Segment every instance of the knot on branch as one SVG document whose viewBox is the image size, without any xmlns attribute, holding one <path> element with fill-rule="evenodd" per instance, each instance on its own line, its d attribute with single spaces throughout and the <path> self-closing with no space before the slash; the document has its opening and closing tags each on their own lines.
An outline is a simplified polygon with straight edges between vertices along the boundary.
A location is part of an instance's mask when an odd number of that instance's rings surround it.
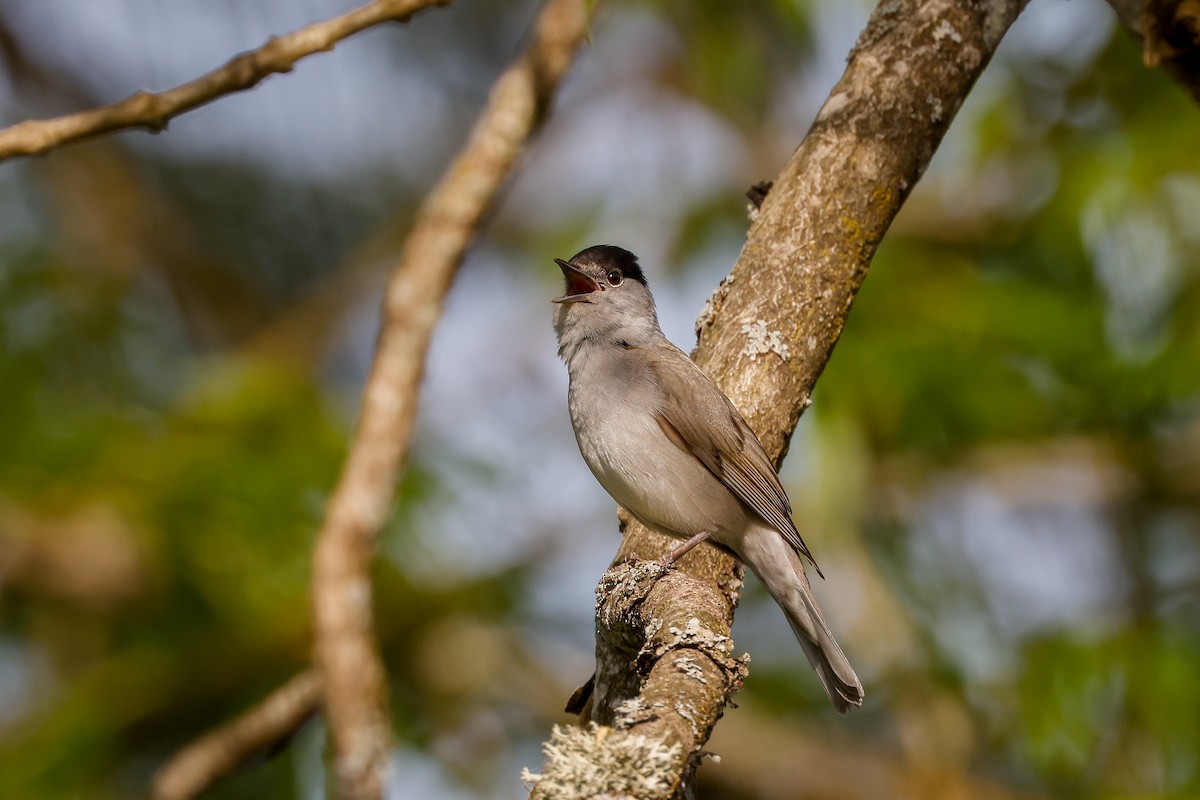
<svg viewBox="0 0 1200 800">
<path fill-rule="evenodd" d="M 141 89 L 125 101 L 129 107 L 129 113 L 139 120 L 138 124 L 152 133 L 159 133 L 167 128 L 170 117 L 169 111 L 161 100 L 160 96 Z"/>
<path fill-rule="evenodd" d="M 673 651 L 684 649 L 697 650 L 714 662 L 736 671 L 743 660 L 732 657 L 733 643 L 729 635 L 728 609 L 720 592 L 714 587 L 656 561 L 640 561 L 613 566 L 602 577 L 597 587 L 597 637 L 607 649 L 619 654 L 636 673 L 648 673 L 657 661 Z"/>
<path fill-rule="evenodd" d="M 642 610 L 649 593 L 659 579 L 669 574 L 671 570 L 659 561 L 631 561 L 610 568 L 601 578 L 596 589 L 597 635 L 613 646 L 625 652 L 641 653 L 642 643 L 648 638 L 646 628 L 657 624 L 655 620 L 650 620 L 649 624 L 643 619 Z"/>
<path fill-rule="evenodd" d="M 705 331 L 711 328 L 720 311 L 733 283 L 734 277 L 730 274 L 721 280 L 718 286 L 706 301 L 704 307 L 694 323 L 693 329 L 698 341 Z"/>
</svg>

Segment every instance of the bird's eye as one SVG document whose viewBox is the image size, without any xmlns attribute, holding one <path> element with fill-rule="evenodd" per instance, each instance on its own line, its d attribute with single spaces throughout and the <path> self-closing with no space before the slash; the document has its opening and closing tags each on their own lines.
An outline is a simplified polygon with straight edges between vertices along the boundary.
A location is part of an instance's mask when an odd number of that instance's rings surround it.
<svg viewBox="0 0 1200 800">
<path fill-rule="evenodd" d="M 614 287 L 618 286 L 622 283 L 623 279 L 622 273 L 619 271 L 614 269 L 609 271 L 606 276 L 608 283 Z"/>
</svg>

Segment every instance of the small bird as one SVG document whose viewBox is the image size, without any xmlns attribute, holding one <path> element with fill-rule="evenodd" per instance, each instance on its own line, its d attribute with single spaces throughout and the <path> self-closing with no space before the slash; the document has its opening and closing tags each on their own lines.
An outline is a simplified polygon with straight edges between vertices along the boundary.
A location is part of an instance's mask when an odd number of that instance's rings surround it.
<svg viewBox="0 0 1200 800">
<path fill-rule="evenodd" d="M 636 255 L 612 244 L 587 247 L 568 261 L 555 259 L 567 282 L 564 296 L 555 299 L 554 329 L 569 375 L 568 408 L 581 455 L 603 488 L 637 520 L 652 529 L 685 542 L 663 559 L 669 564 L 705 539 L 738 557 L 756 574 L 783 611 L 834 707 L 841 713 L 864 702 L 862 685 L 822 617 L 806 576 L 803 557 L 816 564 L 790 517 L 791 506 L 772 464 L 753 432 L 722 391 L 660 330 L 654 302 Z"/>
</svg>

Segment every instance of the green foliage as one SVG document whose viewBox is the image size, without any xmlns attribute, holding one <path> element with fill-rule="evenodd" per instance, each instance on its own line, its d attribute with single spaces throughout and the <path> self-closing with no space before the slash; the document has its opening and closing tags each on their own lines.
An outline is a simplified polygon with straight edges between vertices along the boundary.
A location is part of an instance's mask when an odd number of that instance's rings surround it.
<svg viewBox="0 0 1200 800">
<path fill-rule="evenodd" d="M 699 2 L 668 3 L 665 8 L 686 40 L 685 72 L 678 76 L 689 92 L 708 105 L 722 110 L 741 125 L 770 112 L 776 86 L 768 77 L 789 74 L 799 61 L 811 36 L 806 15 L 797 4 L 780 0 L 732 5 L 715 0 Z"/>
<path fill-rule="evenodd" d="M 0 413 L 5 421 L 5 446 L 0 449 L 0 509 L 19 508 L 20 529 L 0 544 L 48 547 L 65 531 L 107 521 L 111 536 L 100 544 L 133 563 L 72 588 L 62 577 L 52 586 L 35 574 L 3 587 L 3 633 L 19 645 L 27 681 L 56 699 L 7 733 L 0 751 L 0 797 L 123 797 L 143 792 L 151 768 L 201 732 L 243 710 L 309 663 L 309 581 L 312 541 L 344 454 L 347 433 L 326 386 L 287 363 L 244 357 L 195 357 L 162 331 L 171 321 L 128 313 L 115 286 L 87 271 L 64 268 L 44 253 L 6 259 L 0 298 L 11 321 L 0 342 Z M 438 590 L 417 586 L 386 560 L 379 567 L 380 634 L 401 686 L 420 684 L 406 665 L 405 648 L 446 615 L 469 613 L 490 617 L 510 613 L 525 577 L 519 572 L 462 579 Z M 299 790 L 295 748 L 221 788 L 224 797 L 293 797 Z M 401 737 L 424 746 L 446 701 L 400 689 L 395 706 Z M 436 488 L 420 467 L 411 470 L 398 490 L 397 505 L 410 509 Z M 398 514 L 388 536 L 394 543 L 409 535 L 407 514 Z"/>
<path fill-rule="evenodd" d="M 958 192 L 923 200 L 943 207 L 939 227 L 904 226 L 903 216 L 881 249 L 815 397 L 819 424 L 858 427 L 881 481 L 903 464 L 897 492 L 935 516 L 955 481 L 995 487 L 978 458 L 990 448 L 1018 445 L 1036 466 L 1040 450 L 1051 464 L 1056 441 L 1089 441 L 1116 454 L 1111 464 L 1077 463 L 1074 469 L 1108 468 L 1126 476 L 1082 507 L 1111 538 L 1091 545 L 1119 553 L 1120 577 L 1090 572 L 1081 563 L 1069 580 L 1080 585 L 1109 581 L 1107 607 L 1069 624 L 1003 639 L 991 587 L 980 585 L 980 563 L 948 553 L 935 571 L 915 551 L 925 516 L 867 520 L 872 552 L 922 626 L 927 673 L 968 700 L 978 726 L 993 737 L 984 761 L 1015 774 L 1031 775 L 1054 798 L 1193 796 L 1200 788 L 1196 759 L 1200 699 L 1194 677 L 1200 654 L 1195 604 L 1167 603 L 1174 591 L 1147 565 L 1187 554 L 1194 582 L 1198 501 L 1192 481 L 1183 489 L 1170 450 L 1200 426 L 1200 330 L 1197 313 L 1200 279 L 1194 206 L 1185 200 L 1200 182 L 1196 107 L 1166 80 L 1149 80 L 1129 63 L 1128 44 L 1118 36 L 1093 64 L 1060 84 L 1024 78 L 1037 67 L 1019 62 L 991 106 L 975 109 L 965 163 L 953 165 Z M 993 663 L 989 683 L 973 683 L 966 663 L 944 649 L 950 623 L 1001 648 L 1017 648 L 1010 667 Z M 1167 557 L 1157 533 L 1165 514 L 1188 531 Z M 1035 520 L 1051 499 L 1011 499 L 1014 517 Z M 975 196 L 997 177 L 1014 184 L 1000 203 Z M 955 230 L 956 205 L 976 209 L 967 228 Z M 1028 551 L 1019 560 L 1036 573 L 1044 552 Z M 1001 706 L 1009 695 L 1020 697 L 1017 718 Z M 1061 545 L 1047 538 L 1037 545 L 1047 551 Z"/>
<path fill-rule="evenodd" d="M 1200 649 L 1194 636 L 1132 627 L 1109 636 L 1089 638 L 1068 635 L 1031 641 L 1023 655 L 1020 680 L 1022 723 L 1027 735 L 1017 747 L 1047 779 L 1058 797 L 1089 797 L 1109 787 L 1128 790 L 1151 783 L 1193 793 L 1200 785 L 1193 757 L 1200 745 L 1200 719 L 1192 712 L 1200 707 L 1200 689 L 1193 677 Z"/>
<path fill-rule="evenodd" d="M 152 390 L 122 355 L 131 338 L 154 339 L 114 303 L 96 302 L 73 309 L 71 299 L 90 288 L 88 274 L 59 271 L 31 260 L 7 262 L 5 308 L 29 321 L 25 330 L 8 330 L 2 364 L 7 444 L 0 456 L 4 502 L 26 508 L 34 520 L 25 534 L 38 548 L 80 510 L 101 508 L 117 522 L 112 545 L 125 549 L 136 566 L 114 574 L 112 586 L 95 581 L 77 596 L 51 604 L 19 586 L 5 596 L 5 629 L 23 639 L 32 665 L 43 659 L 72 684 L 65 696 L 0 752 L 0 794 L 8 796 L 78 796 L 105 796 L 114 758 L 126 747 L 168 747 L 256 697 L 306 662 L 308 556 L 322 501 L 343 451 L 343 436 L 311 379 L 267 363 L 219 361 L 167 368 L 154 376 Z M 81 626 L 91 631 L 82 646 L 77 635 Z"/>
</svg>

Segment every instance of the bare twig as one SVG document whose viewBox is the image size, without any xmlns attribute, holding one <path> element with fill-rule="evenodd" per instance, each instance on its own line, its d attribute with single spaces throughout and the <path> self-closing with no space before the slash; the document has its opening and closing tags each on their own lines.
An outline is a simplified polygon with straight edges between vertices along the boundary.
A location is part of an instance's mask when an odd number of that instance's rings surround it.
<svg viewBox="0 0 1200 800">
<path fill-rule="evenodd" d="M 238 269 L 225 269 L 206 260 L 194 234 L 193 219 L 182 213 L 176 201 L 153 185 L 132 157 L 126 142 L 110 136 L 92 147 L 74 149 L 40 165 L 39 175 L 45 186 L 44 213 L 48 215 L 66 256 L 102 267 L 118 285 L 128 285 L 146 269 L 156 272 L 175 299 L 182 320 L 192 341 L 202 348 L 229 345 L 257 328 L 266 313 L 264 294 Z M 84 107 L 96 105 L 84 88 L 68 76 L 56 74 L 7 28 L 0 16 L 0 63 L 23 102 Z"/>
<path fill-rule="evenodd" d="M 848 65 L 807 135 L 762 202 L 739 260 L 702 315 L 695 360 L 730 396 L 777 462 L 783 458 L 792 432 L 833 349 L 878 244 L 938 146 L 951 121 L 1025 0 L 888 0 L 879 4 L 851 53 Z M 724 707 L 708 683 L 714 675 L 729 675 L 709 648 L 697 648 L 687 635 L 664 644 L 654 623 L 637 632 L 624 628 L 632 603 L 660 603 L 635 615 L 640 619 L 676 617 L 671 594 L 653 592 L 647 583 L 659 579 L 651 571 L 635 574 L 621 566 L 604 578 L 597 616 L 598 671 L 592 717 L 647 739 L 677 747 L 675 780 L 661 793 L 628 792 L 640 798 L 689 796 L 701 748 Z M 705 608 L 724 608 L 722 620 L 699 620 L 699 635 L 710 640 L 725 634 L 738 595 L 740 566 L 713 548 L 697 548 L 679 564 L 694 580 L 682 603 L 693 604 L 706 592 Z M 657 559 L 673 542 L 630 522 L 618 561 L 627 553 Z M 636 652 L 635 675 L 623 681 L 602 682 L 604 665 L 627 657 Z M 677 695 L 673 705 L 654 702 L 666 667 Z M 628 711 L 652 705 L 655 713 L 644 718 Z M 544 775 L 553 774 L 556 765 L 548 762 Z M 586 752 L 566 756 L 591 758 Z"/>
<path fill-rule="evenodd" d="M 189 82 L 160 93 L 141 91 L 117 103 L 52 119 L 25 121 L 0 131 L 0 161 L 19 156 L 42 154 L 71 142 L 127 128 L 143 128 L 155 133 L 164 129 L 172 118 L 228 94 L 252 88 L 272 74 L 289 72 L 298 60 L 315 53 L 332 50 L 337 42 L 363 30 L 390 21 L 407 21 L 418 11 L 431 6 L 448 4 L 449 0 L 376 0 L 343 15 L 310 25 L 281 37 L 273 37 L 258 49 L 236 56 L 223 66 Z"/>
<path fill-rule="evenodd" d="M 321 680 L 316 670 L 308 670 L 297 675 L 270 695 L 257 706 L 185 747 L 157 772 L 152 783 L 151 795 L 154 800 L 190 800 L 205 791 L 217 781 L 256 755 L 269 749 L 293 735 L 300 726 L 318 711 L 321 697 Z"/>
<path fill-rule="evenodd" d="M 385 294 L 383 323 L 376 355 L 364 392 L 358 428 L 338 484 L 328 506 L 314 557 L 313 594 L 315 622 L 315 661 L 325 678 L 325 709 L 334 747 L 334 769 L 339 796 L 350 798 L 378 798 L 383 795 L 390 738 L 384 670 L 372 634 L 371 589 L 367 570 L 378 532 L 387 516 L 395 482 L 409 448 L 426 352 L 445 297 L 466 248 L 527 141 L 542 121 L 552 96 L 585 35 L 594 3 L 583 0 L 549 0 L 539 15 L 530 47 L 498 80 L 466 146 L 422 205 Z"/>
</svg>

